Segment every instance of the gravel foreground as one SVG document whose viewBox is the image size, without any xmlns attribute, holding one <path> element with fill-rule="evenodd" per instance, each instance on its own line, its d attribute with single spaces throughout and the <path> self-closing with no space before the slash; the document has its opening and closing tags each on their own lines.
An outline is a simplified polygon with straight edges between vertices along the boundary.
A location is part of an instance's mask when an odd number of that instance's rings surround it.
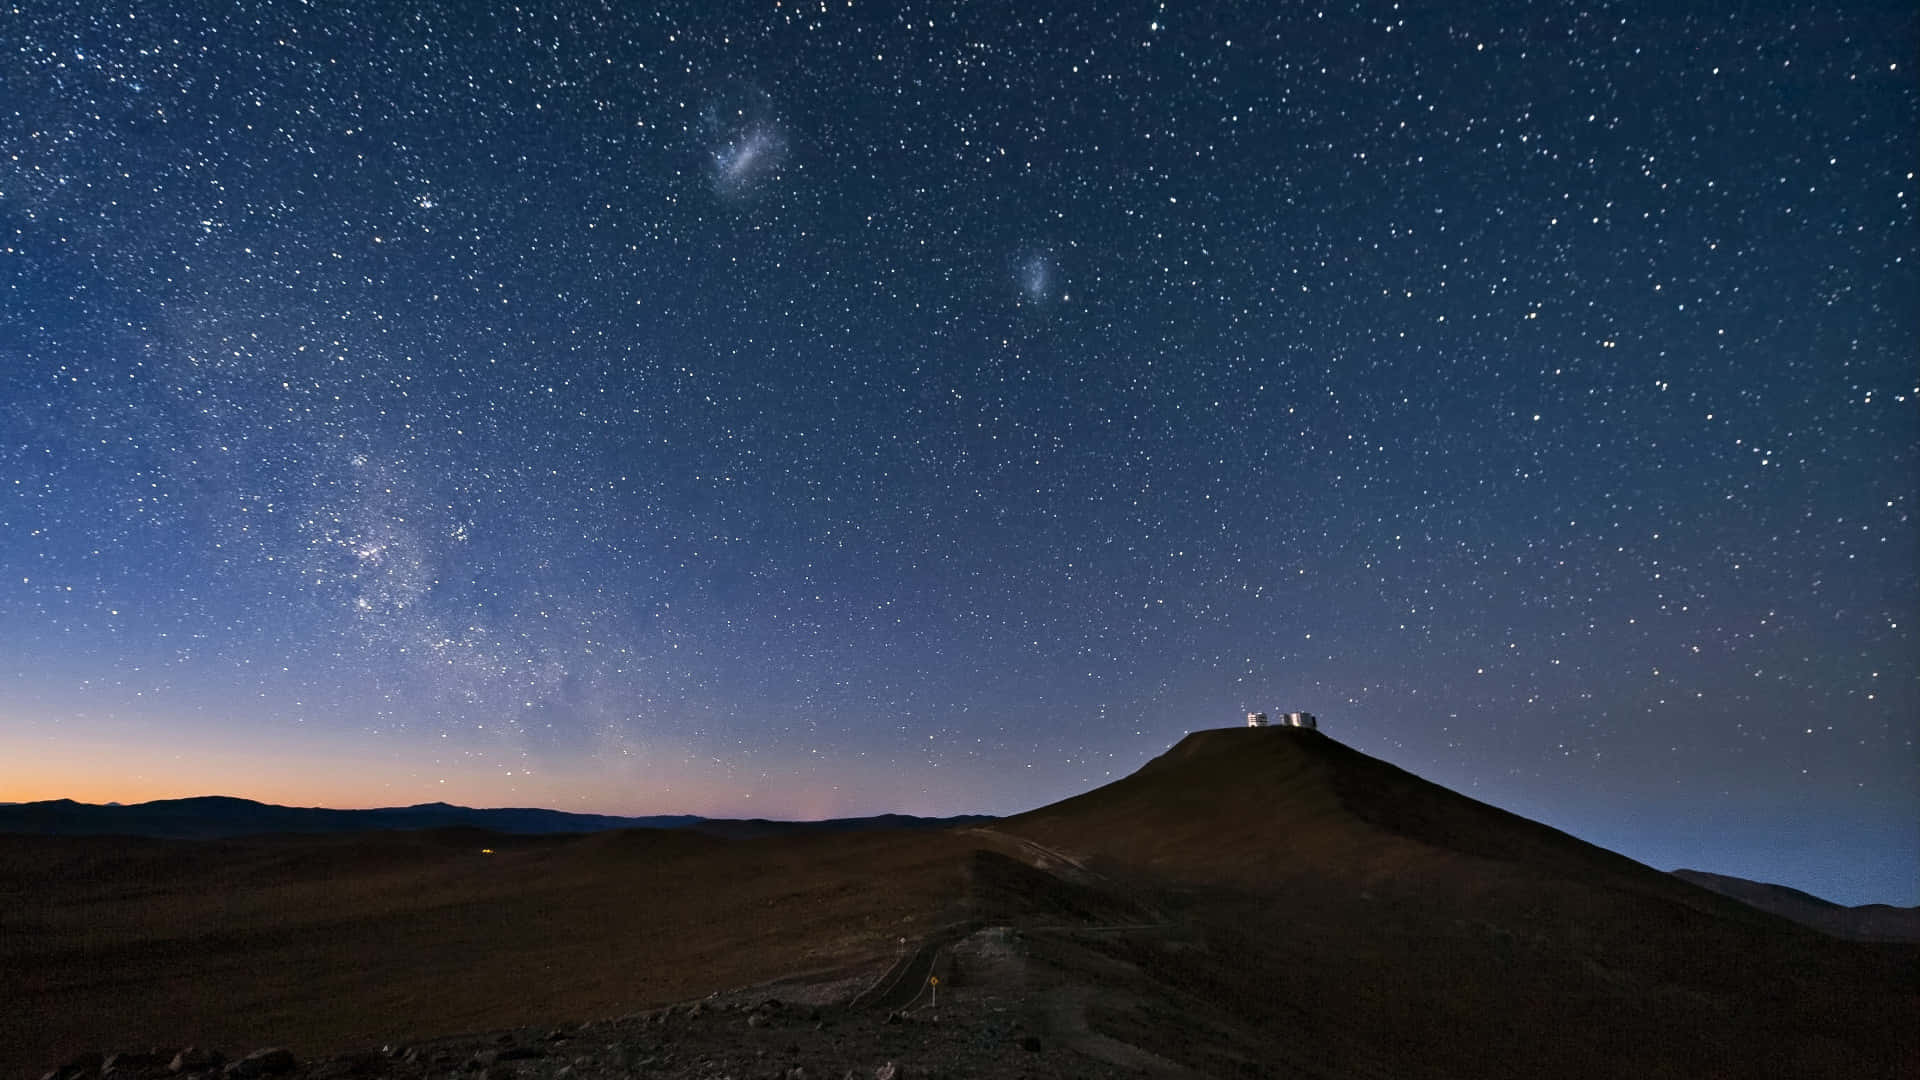
<svg viewBox="0 0 1920 1080">
<path fill-rule="evenodd" d="M 846 1004 L 866 980 L 777 983 L 609 1019 L 443 1038 L 305 1059 L 282 1047 L 237 1054 L 194 1047 L 84 1054 L 45 1073 L 40 1080 L 608 1080 L 637 1077 L 677 1080 L 896 1080 L 972 1077 L 1040 1080 L 1137 1076 L 1141 1073 L 1102 1062 L 1072 1049 L 1017 990 L 993 978 L 954 987 L 950 976 L 939 989 L 937 1005 L 928 987 L 907 1008 L 852 1010 Z"/>
</svg>

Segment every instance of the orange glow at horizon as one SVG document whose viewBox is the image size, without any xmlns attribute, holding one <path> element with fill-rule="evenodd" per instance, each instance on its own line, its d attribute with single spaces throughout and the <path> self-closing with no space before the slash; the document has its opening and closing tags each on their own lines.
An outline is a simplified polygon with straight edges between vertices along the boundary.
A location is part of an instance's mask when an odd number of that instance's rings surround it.
<svg viewBox="0 0 1920 1080">
<path fill-rule="evenodd" d="M 377 756 L 352 752 L 313 732 L 278 733 L 240 744 L 208 734 L 169 732 L 158 747 L 144 731 L 67 724 L 27 725 L 0 720 L 0 803 L 57 800 L 127 804 L 210 795 L 230 796 L 279 805 L 353 809 L 443 802 L 474 807 L 542 807 L 573 812 L 633 816 L 668 814 L 807 820 L 881 812 L 928 813 L 958 812 L 916 805 L 926 795 L 896 782 L 857 782 L 859 778 L 785 774 L 781 779 L 743 783 L 699 762 L 668 754 L 647 764 L 609 764 L 586 757 L 569 768 L 542 770 L 475 764 L 443 769 L 406 752 Z"/>
</svg>

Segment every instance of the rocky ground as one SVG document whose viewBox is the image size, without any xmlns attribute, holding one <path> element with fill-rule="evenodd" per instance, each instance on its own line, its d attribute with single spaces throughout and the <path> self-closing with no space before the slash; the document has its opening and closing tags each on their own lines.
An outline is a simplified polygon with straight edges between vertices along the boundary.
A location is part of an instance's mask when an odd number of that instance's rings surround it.
<svg viewBox="0 0 1920 1080">
<path fill-rule="evenodd" d="M 301 1061 L 286 1049 L 270 1048 L 239 1054 L 199 1048 L 173 1048 L 86 1054 L 46 1073 L 43 1080 L 601 1080 L 635 1077 L 662 1080 L 843 1080 L 901 1080 L 937 1077 L 1032 1078 L 1139 1076 L 1139 1071 L 1089 1057 L 1075 1046 L 1085 1037 L 1030 993 L 1019 933 L 1000 926 L 973 934 L 942 952 L 937 985 L 923 984 L 913 1001 L 849 1005 L 874 985 L 870 979 L 776 983 L 611 1019 L 441 1039 Z"/>
</svg>

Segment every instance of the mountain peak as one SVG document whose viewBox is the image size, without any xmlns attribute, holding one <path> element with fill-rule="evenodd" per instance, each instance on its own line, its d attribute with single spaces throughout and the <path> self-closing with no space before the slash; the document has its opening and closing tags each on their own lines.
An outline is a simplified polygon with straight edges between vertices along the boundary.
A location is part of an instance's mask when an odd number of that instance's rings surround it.
<svg viewBox="0 0 1920 1080">
<path fill-rule="evenodd" d="M 1261 888 L 1303 883 L 1345 882 L 1360 891 L 1387 883 L 1410 896 L 1451 892 L 1463 898 L 1481 894 L 1499 881 L 1571 880 L 1740 917 L 1753 916 L 1655 870 L 1542 824 L 1448 790 L 1309 728 L 1230 728 L 1193 731 L 1132 775 L 1076 797 L 1006 820 L 1001 828 L 1052 846 L 1188 880 Z"/>
</svg>

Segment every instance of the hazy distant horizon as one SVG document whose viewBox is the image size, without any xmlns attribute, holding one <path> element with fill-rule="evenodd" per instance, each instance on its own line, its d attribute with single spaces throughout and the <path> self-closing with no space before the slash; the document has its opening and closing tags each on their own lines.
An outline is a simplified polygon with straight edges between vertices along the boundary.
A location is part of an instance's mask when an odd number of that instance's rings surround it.
<svg viewBox="0 0 1920 1080">
<path fill-rule="evenodd" d="M 1844 906 L 1883 904 L 1900 907 L 1920 906 L 1920 882 L 1894 874 L 1874 875 L 1879 860 L 1850 858 L 1847 841 L 1860 842 L 1859 830 L 1844 823 L 1803 822 L 1789 850 L 1827 853 L 1825 860 L 1803 856 L 1798 860 L 1768 847 L 1766 830 L 1745 822 L 1707 819 L 1696 823 L 1701 832 L 1691 839 L 1659 836 L 1629 820 L 1571 824 L 1550 810 L 1494 804 L 1662 871 L 1697 870 L 1789 887 Z M 754 818 L 778 821 L 817 821 L 898 814 L 924 818 L 948 818 L 977 814 L 1004 818 L 1045 806 L 1058 798 L 1008 809 L 873 808 L 871 803 L 848 804 L 868 808 L 804 816 L 745 806 L 739 811 L 711 813 L 682 809 L 650 809 L 637 812 L 591 805 L 557 806 L 532 803 L 473 804 L 445 798 L 358 804 L 290 802 L 256 794 L 202 791 L 117 802 L 128 809 L 152 802 L 211 797 L 244 799 L 263 804 L 311 809 L 358 810 L 400 809 L 437 804 L 477 810 L 547 810 L 625 818 L 689 816 L 720 820 Z M 1912 838 L 1896 831 L 1877 838 L 1898 856 L 1899 844 Z M 1717 851 L 1703 841 L 1713 835 L 1727 838 L 1727 847 Z M 71 797 L 51 796 L 41 799 L 2 801 L 0 805 L 19 805 Z M 111 800 L 74 798 L 74 802 L 115 806 Z"/>
</svg>

